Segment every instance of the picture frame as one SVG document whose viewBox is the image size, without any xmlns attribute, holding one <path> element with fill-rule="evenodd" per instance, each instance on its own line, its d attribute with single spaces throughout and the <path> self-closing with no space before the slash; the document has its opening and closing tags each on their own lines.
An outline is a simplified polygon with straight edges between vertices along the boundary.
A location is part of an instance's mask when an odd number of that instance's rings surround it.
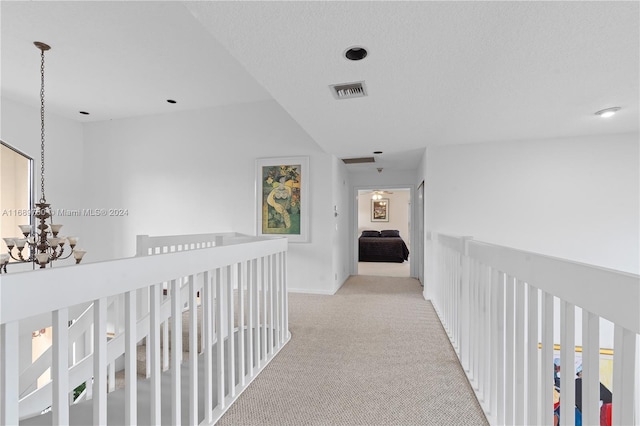
<svg viewBox="0 0 640 426">
<path fill-rule="evenodd" d="M 256 236 L 283 236 L 293 243 L 303 243 L 309 241 L 309 157 L 280 157 L 278 158 L 264 158 L 256 160 L 256 194 L 257 228 Z"/>
<path fill-rule="evenodd" d="M 389 208 L 390 206 L 389 199 L 385 198 L 380 199 L 371 199 L 371 222 L 389 222 Z"/>
</svg>

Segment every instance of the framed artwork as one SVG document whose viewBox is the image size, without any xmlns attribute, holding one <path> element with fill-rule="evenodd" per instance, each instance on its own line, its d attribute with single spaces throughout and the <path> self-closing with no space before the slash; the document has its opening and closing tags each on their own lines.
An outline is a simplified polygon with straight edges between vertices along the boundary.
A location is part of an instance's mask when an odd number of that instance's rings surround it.
<svg viewBox="0 0 640 426">
<path fill-rule="evenodd" d="M 389 199 L 380 199 L 376 200 L 372 199 L 371 202 L 371 222 L 389 222 Z"/>
<path fill-rule="evenodd" d="M 309 157 L 284 157 L 282 158 L 269 158 L 256 160 L 257 203 L 257 236 L 264 236 L 278 235 L 287 237 L 290 242 L 308 242 L 309 218 L 309 194 L 308 190 L 309 184 Z"/>
</svg>

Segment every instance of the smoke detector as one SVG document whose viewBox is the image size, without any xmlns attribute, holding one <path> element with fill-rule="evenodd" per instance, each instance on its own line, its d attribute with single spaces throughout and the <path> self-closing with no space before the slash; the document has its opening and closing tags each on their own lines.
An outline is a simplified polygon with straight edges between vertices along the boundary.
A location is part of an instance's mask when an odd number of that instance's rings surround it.
<svg viewBox="0 0 640 426">
<path fill-rule="evenodd" d="M 334 97 L 339 100 L 344 99 L 363 97 L 367 96 L 366 87 L 363 80 L 362 82 L 347 83 L 331 85 L 329 86 Z"/>
</svg>

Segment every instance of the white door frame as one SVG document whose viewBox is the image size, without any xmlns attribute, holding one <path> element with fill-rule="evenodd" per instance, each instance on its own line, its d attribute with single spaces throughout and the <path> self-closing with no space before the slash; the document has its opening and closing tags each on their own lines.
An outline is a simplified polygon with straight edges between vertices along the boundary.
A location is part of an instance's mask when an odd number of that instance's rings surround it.
<svg viewBox="0 0 640 426">
<path fill-rule="evenodd" d="M 409 233 L 411 242 L 417 241 L 418 236 L 416 235 L 417 229 L 415 223 L 417 203 L 415 201 L 417 196 L 416 189 L 414 184 L 399 184 L 395 185 L 360 185 L 352 187 L 351 200 L 351 236 L 350 240 L 352 245 L 351 267 L 350 275 L 358 275 L 358 216 L 358 192 L 362 190 L 391 190 L 396 189 L 409 190 L 410 195 L 409 222 Z M 415 259 L 414 254 L 412 249 L 409 256 L 410 274 L 411 277 L 418 277 L 418 263 Z"/>
</svg>

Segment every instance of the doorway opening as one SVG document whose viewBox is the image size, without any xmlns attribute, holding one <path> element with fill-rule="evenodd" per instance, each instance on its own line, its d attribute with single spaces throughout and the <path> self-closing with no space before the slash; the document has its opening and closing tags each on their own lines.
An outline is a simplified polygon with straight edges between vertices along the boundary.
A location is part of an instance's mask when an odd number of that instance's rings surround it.
<svg viewBox="0 0 640 426">
<path fill-rule="evenodd" d="M 394 277 L 412 277 L 411 259 L 412 227 L 411 223 L 412 211 L 412 188 L 406 187 L 357 189 L 357 240 L 356 244 L 357 252 L 357 275 L 389 276 Z"/>
</svg>

